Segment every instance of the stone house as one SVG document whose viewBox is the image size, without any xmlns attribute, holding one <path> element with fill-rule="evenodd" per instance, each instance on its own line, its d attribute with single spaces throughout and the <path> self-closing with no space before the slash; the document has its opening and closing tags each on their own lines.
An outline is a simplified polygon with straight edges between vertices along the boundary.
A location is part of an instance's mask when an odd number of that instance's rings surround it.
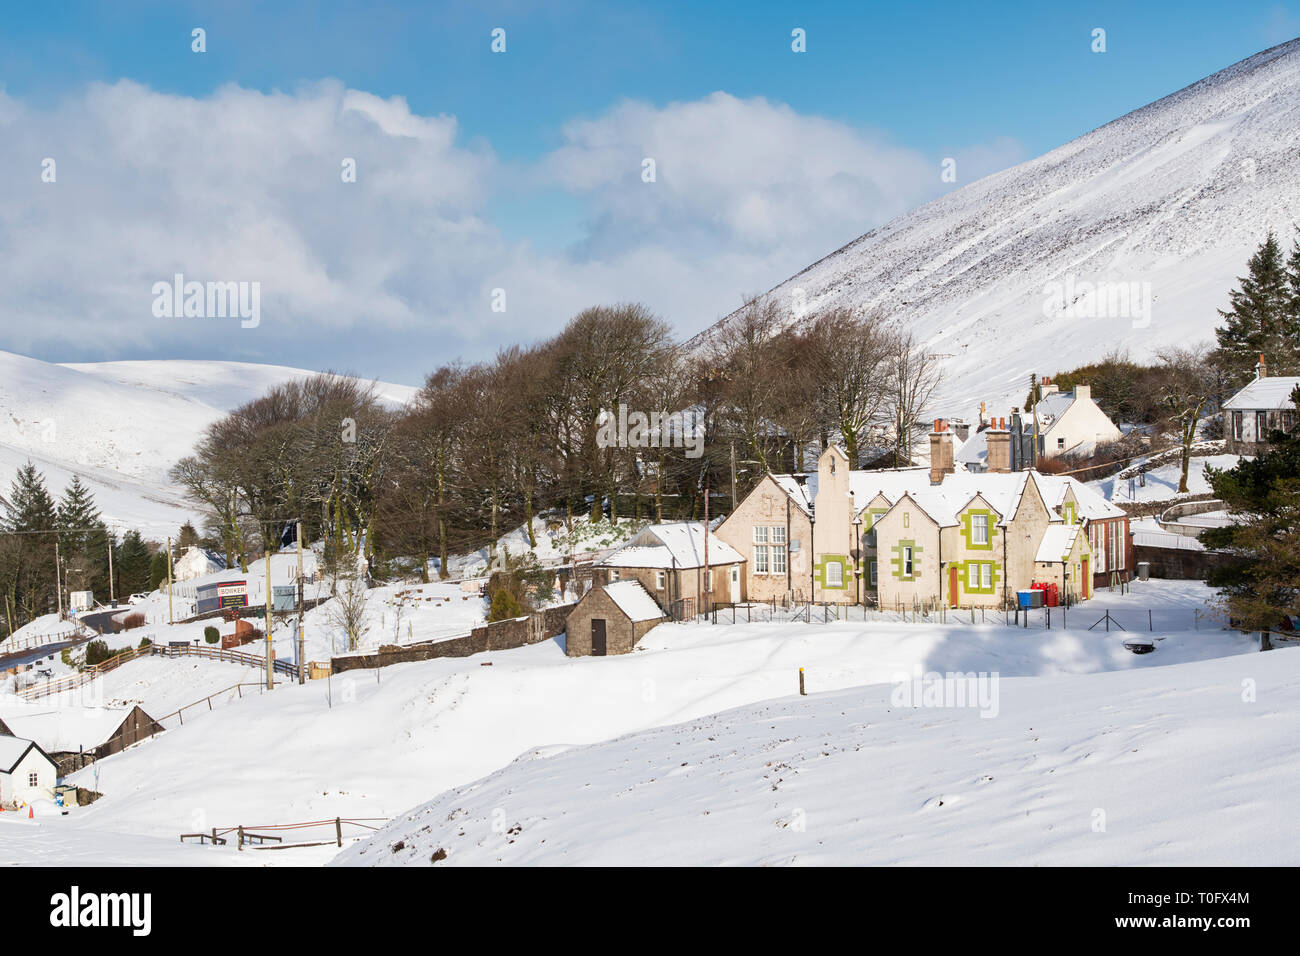
<svg viewBox="0 0 1300 956">
<path fill-rule="evenodd" d="M 952 433 L 941 420 L 931 435 L 931 466 L 874 471 L 850 470 L 844 451 L 832 445 L 820 456 L 815 474 L 766 476 L 718 529 L 717 535 L 746 557 L 744 589 L 750 600 L 785 600 L 897 606 L 1001 607 L 1015 602 L 1014 592 L 1037 581 L 1038 557 L 1049 527 L 1078 525 L 1079 531 L 1068 534 L 1069 551 L 1057 556 L 1054 536 L 1042 571 L 1070 582 L 1075 599 L 1090 597 L 1094 583 L 1106 583 L 1093 552 L 1095 541 L 1114 548 L 1104 573 L 1132 567 L 1128 517 L 1096 492 L 1072 478 L 1011 470 L 1010 430 L 1000 427 L 986 429 L 989 471 L 976 473 L 957 470 Z M 785 518 L 782 553 L 772 555 L 772 527 Z M 759 569 L 775 567 L 784 572 L 778 576 Z"/>
<path fill-rule="evenodd" d="M 647 526 L 627 543 L 600 561 L 593 570 L 593 583 L 602 584 L 625 580 L 637 580 L 653 598 L 667 617 L 680 620 L 690 618 L 710 604 L 732 604 L 745 600 L 744 556 L 715 533 L 707 534 L 707 557 L 704 524 L 697 522 L 675 522 Z"/>
<path fill-rule="evenodd" d="M 665 619 L 664 612 L 638 580 L 624 580 L 591 588 L 576 604 L 566 620 L 566 656 L 601 656 L 630 653 L 643 636 Z"/>
</svg>

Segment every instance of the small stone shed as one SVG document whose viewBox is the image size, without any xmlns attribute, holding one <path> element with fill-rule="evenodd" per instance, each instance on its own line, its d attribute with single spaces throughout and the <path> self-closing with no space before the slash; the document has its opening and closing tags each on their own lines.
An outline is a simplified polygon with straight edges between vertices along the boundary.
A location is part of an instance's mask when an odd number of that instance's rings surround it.
<svg viewBox="0 0 1300 956">
<path fill-rule="evenodd" d="M 641 638 L 664 619 L 664 612 L 638 580 L 624 580 L 593 588 L 584 595 L 569 615 L 566 622 L 566 655 L 571 656 L 601 656 L 630 653 Z"/>
</svg>

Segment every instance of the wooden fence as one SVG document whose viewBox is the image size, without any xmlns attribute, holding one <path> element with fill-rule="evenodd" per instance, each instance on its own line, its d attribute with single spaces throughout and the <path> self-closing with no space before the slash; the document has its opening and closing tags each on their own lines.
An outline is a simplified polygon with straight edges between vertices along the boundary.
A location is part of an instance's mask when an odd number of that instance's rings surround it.
<svg viewBox="0 0 1300 956">
<path fill-rule="evenodd" d="M 162 656 L 167 658 L 194 657 L 241 664 L 261 668 L 265 668 L 265 658 L 244 652 L 201 645 L 160 646 L 154 643 L 144 646 L 127 650 L 99 664 L 87 666 L 78 673 L 22 689 L 18 693 L 23 699 L 30 700 L 76 689 L 114 670 L 129 661 L 148 656 Z M 273 664 L 273 671 L 297 680 L 298 666 L 286 661 L 276 660 Z"/>
<path fill-rule="evenodd" d="M 246 843 L 254 849 L 276 849 L 327 845 L 332 844 L 343 847 L 343 826 L 353 826 L 368 831 L 377 831 L 387 822 L 386 818 L 337 818 L 296 823 L 255 826 L 213 827 L 210 831 L 181 834 L 179 840 L 183 843 L 188 839 L 196 839 L 201 843 L 225 846 L 233 833 L 237 843 L 237 849 L 243 851 Z M 311 840 L 285 844 L 283 833 L 315 829 L 319 832 L 323 828 L 334 833 L 331 838 Z"/>
</svg>

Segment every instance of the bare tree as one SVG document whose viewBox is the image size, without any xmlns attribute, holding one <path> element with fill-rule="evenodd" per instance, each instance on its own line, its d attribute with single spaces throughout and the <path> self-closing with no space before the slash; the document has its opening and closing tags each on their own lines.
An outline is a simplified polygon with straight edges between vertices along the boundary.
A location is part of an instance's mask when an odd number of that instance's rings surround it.
<svg viewBox="0 0 1300 956">
<path fill-rule="evenodd" d="M 1188 478 L 1192 447 L 1196 439 L 1199 422 L 1210 406 L 1219 384 L 1218 371 L 1211 359 L 1208 344 L 1171 347 L 1158 353 L 1160 364 L 1160 400 L 1165 413 L 1165 420 L 1174 431 L 1181 449 L 1181 466 L 1178 493 L 1188 492 Z"/>
<path fill-rule="evenodd" d="M 888 405 L 890 422 L 894 433 L 895 453 L 895 465 L 911 465 L 915 439 L 922 426 L 928 407 L 940 380 L 938 367 L 934 359 L 919 348 L 910 333 L 896 334 L 890 353 L 890 394 Z"/>
</svg>

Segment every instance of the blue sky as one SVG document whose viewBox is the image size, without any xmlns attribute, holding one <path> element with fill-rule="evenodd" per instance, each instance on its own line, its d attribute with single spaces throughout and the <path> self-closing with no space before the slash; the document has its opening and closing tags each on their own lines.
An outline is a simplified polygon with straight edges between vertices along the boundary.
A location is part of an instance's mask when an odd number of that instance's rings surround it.
<svg viewBox="0 0 1300 956">
<path fill-rule="evenodd" d="M 66 256 L 63 281 L 22 281 L 0 315 L 0 347 L 53 360 L 202 356 L 342 368 L 410 383 L 455 354 L 477 359 L 512 341 L 549 334 L 583 303 L 639 297 L 689 335 L 733 307 L 741 293 L 768 287 L 857 235 L 949 188 L 928 168 L 953 155 L 964 172 L 956 184 L 1041 153 L 1300 31 L 1300 3 L 1190 3 L 462 3 L 57 3 L 6 7 L 0 37 L 0 123 L 8 103 L 11 147 L 0 146 L 0 162 L 22 169 L 49 154 L 60 158 L 58 198 L 26 187 L 0 191 L 0 249 L 37 240 Z M 258 330 L 152 327 L 129 292 L 178 269 L 202 278 L 256 278 L 267 288 L 267 319 Z M 658 149 L 668 204 L 646 205 L 634 161 Z M 350 194 L 323 185 L 350 151 L 358 153 L 362 189 Z M 313 192 L 312 134 L 285 135 L 297 124 L 333 123 L 319 138 L 320 192 Z M 250 272 L 239 252 L 260 245 L 293 252 Z M 810 223 L 792 223 L 779 195 L 806 189 Z M 480 309 L 489 289 L 520 290 L 506 317 Z M 424 149 L 410 155 L 403 122 L 428 119 Z M 709 130 L 729 140 L 754 136 L 752 150 L 716 149 Z M 99 235 L 98 245 L 57 240 L 61 230 Z M 188 155 L 160 132 L 206 142 Z M 367 95 L 362 130 L 347 90 Z M 190 51 L 194 26 L 207 30 L 207 52 Z M 506 29 L 506 53 L 488 49 L 494 27 Z M 790 51 L 794 27 L 807 31 L 807 53 Z M 688 187 L 678 187 L 701 165 L 725 161 Z M 1091 30 L 1106 29 L 1106 53 L 1091 52 Z M 225 142 L 233 151 L 227 163 L 203 164 Z M 818 197 L 843 189 L 847 177 L 853 202 Z"/>
</svg>

